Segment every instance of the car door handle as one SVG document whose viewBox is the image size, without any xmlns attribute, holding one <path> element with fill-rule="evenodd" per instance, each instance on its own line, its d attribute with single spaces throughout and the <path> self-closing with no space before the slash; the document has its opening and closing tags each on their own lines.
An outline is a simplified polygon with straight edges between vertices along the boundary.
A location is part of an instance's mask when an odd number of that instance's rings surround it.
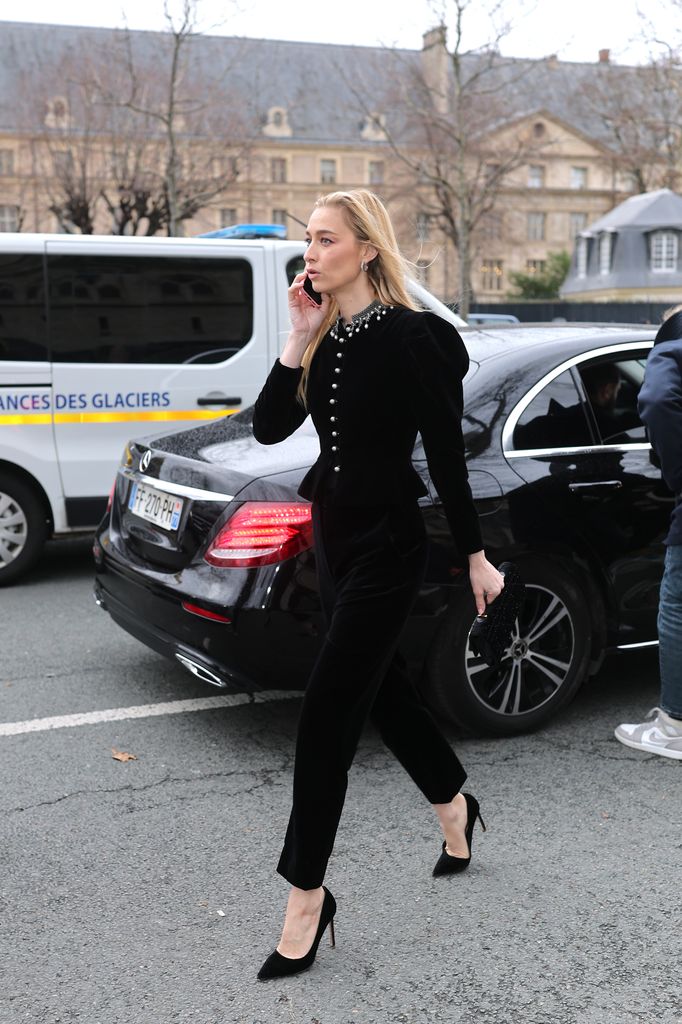
<svg viewBox="0 0 682 1024">
<path fill-rule="evenodd" d="M 226 406 L 239 405 L 242 403 L 241 397 L 229 397 L 219 393 L 211 393 L 197 399 L 197 405 L 201 406 L 216 405 L 222 405 Z"/>
<path fill-rule="evenodd" d="M 579 482 L 575 483 L 571 483 L 568 485 L 570 491 L 575 491 L 593 489 L 618 489 L 622 488 L 622 480 L 607 480 L 605 481 Z"/>
</svg>

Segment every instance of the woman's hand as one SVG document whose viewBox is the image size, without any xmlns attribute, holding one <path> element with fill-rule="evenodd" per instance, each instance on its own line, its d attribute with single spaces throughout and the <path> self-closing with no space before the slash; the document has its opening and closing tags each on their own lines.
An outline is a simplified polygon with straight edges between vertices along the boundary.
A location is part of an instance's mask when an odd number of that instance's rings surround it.
<svg viewBox="0 0 682 1024">
<path fill-rule="evenodd" d="M 469 570 L 470 580 L 476 604 L 477 614 L 481 615 L 485 613 L 487 605 L 493 602 L 499 595 L 504 587 L 504 576 L 486 558 L 483 550 L 469 555 Z"/>
<path fill-rule="evenodd" d="M 288 291 L 288 299 L 289 311 L 293 333 L 306 337 L 308 343 L 315 335 L 327 317 L 331 300 L 329 295 L 323 294 L 320 307 L 315 306 L 305 293 L 303 287 L 303 283 L 306 277 L 306 271 L 296 275 Z"/>
</svg>

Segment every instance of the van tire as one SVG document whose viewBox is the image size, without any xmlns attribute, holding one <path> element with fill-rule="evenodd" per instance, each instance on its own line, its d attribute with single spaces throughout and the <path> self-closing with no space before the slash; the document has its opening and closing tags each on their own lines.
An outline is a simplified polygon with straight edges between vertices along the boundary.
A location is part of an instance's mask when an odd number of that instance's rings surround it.
<svg viewBox="0 0 682 1024">
<path fill-rule="evenodd" d="M 27 483 L 13 475 L 0 472 L 0 587 L 11 584 L 36 563 L 42 552 L 50 531 L 48 516 L 43 502 L 35 490 Z"/>
</svg>

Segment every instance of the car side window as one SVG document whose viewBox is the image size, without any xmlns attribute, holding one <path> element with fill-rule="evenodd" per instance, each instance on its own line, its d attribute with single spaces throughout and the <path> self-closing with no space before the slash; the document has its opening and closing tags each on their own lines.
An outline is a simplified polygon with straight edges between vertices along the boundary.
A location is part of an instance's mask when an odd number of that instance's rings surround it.
<svg viewBox="0 0 682 1024">
<path fill-rule="evenodd" d="M 286 268 L 288 285 L 291 286 L 292 283 L 295 276 L 305 270 L 305 261 L 303 255 L 299 255 L 291 258 L 288 262 Z"/>
<path fill-rule="evenodd" d="M 48 258 L 51 351 L 54 362 L 161 364 L 221 363 L 235 356 L 251 338 L 253 329 L 253 285 L 251 264 L 246 260 L 217 258 L 56 255 Z"/>
<path fill-rule="evenodd" d="M 48 361 L 43 259 L 39 254 L 0 254 L 0 361 Z"/>
<path fill-rule="evenodd" d="M 581 363 L 578 369 L 590 411 L 595 423 L 601 443 L 605 445 L 647 441 L 645 428 L 638 414 L 637 399 L 643 381 L 646 361 L 646 351 L 627 358 L 604 358 Z"/>
<path fill-rule="evenodd" d="M 516 450 L 553 449 L 588 446 L 594 443 L 585 407 L 574 381 L 570 370 L 566 370 L 548 383 L 532 400 L 520 416 L 513 433 L 513 445 Z"/>
</svg>

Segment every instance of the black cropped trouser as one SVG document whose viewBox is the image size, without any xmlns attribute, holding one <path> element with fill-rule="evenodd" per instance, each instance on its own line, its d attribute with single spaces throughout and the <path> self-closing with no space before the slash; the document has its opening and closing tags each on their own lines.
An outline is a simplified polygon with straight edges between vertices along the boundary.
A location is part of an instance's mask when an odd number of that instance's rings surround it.
<svg viewBox="0 0 682 1024">
<path fill-rule="evenodd" d="M 427 545 L 422 515 L 415 500 L 398 506 L 340 508 L 313 504 L 313 523 L 320 594 L 328 631 L 310 677 L 303 700 L 297 735 L 292 811 L 277 871 L 293 885 L 307 890 L 321 886 L 344 804 L 348 774 L 365 721 L 370 716 L 387 747 L 392 751 L 430 803 L 447 803 L 459 792 L 467 774 L 407 675 L 404 660 L 397 650 L 400 634 L 425 576 Z"/>
</svg>

